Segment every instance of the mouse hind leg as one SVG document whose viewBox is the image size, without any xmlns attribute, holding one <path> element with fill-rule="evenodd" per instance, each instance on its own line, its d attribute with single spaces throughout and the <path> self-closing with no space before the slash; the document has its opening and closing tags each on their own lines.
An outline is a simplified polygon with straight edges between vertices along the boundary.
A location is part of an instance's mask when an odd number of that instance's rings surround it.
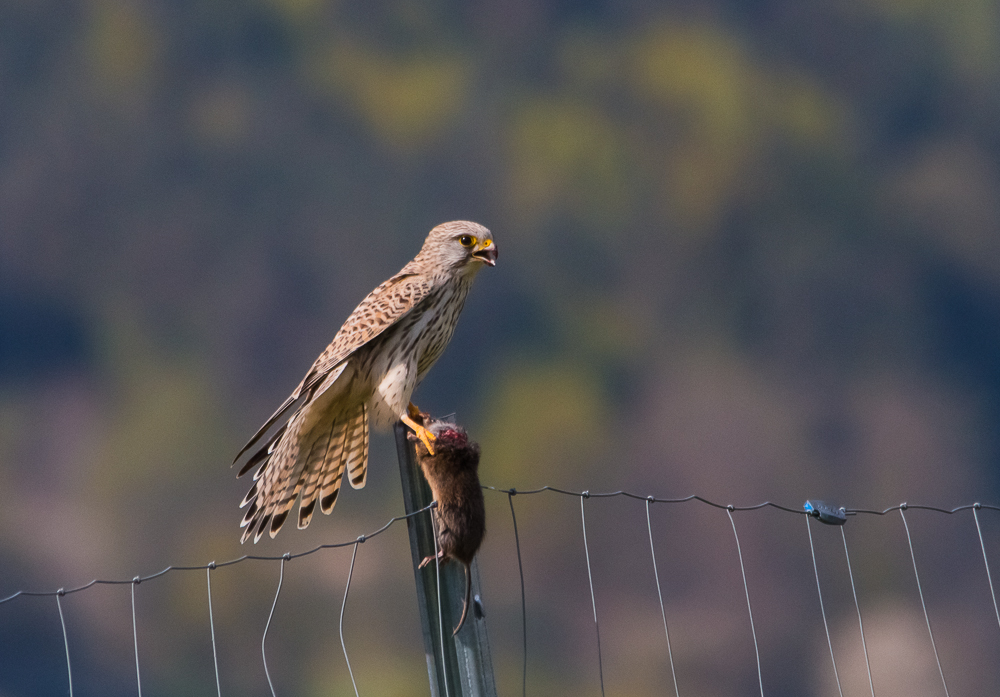
<svg viewBox="0 0 1000 697">
<path fill-rule="evenodd" d="M 417 567 L 421 569 L 436 559 L 441 562 L 445 561 L 445 555 L 443 550 L 440 550 L 436 555 L 432 555 L 425 557 Z"/>
</svg>

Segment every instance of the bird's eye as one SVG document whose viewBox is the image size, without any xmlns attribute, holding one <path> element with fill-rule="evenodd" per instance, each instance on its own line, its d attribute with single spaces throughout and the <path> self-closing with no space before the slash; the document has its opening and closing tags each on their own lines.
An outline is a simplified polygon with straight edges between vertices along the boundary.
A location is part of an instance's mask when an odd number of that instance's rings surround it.
<svg viewBox="0 0 1000 697">
<path fill-rule="evenodd" d="M 476 238 L 470 235 L 462 235 L 459 239 L 460 244 L 465 247 L 472 247 L 476 242 Z"/>
</svg>

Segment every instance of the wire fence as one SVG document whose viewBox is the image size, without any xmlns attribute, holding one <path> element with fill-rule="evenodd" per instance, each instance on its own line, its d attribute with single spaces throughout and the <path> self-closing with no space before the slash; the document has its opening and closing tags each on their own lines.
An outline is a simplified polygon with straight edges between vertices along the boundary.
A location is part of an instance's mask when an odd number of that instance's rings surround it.
<svg viewBox="0 0 1000 697">
<path fill-rule="evenodd" d="M 505 489 L 485 485 L 484 490 L 492 494 L 506 496 L 512 527 L 520 589 L 521 694 L 529 694 L 529 657 L 528 620 L 522 542 L 523 529 L 519 529 L 515 498 L 551 494 L 579 499 L 580 523 L 597 657 L 597 676 L 601 695 L 605 694 L 604 658 L 601 648 L 600 614 L 591 563 L 591 545 L 588 541 L 587 513 L 588 501 L 620 497 L 644 502 L 649 548 L 670 673 L 670 694 L 681 697 L 681 693 L 657 556 L 651 509 L 656 506 L 695 502 L 727 512 L 739 566 L 756 663 L 756 693 L 763 697 L 769 691 L 762 664 L 762 653 L 754 618 L 753 592 L 749 583 L 739 529 L 734 513 L 758 511 L 769 508 L 805 519 L 818 602 L 837 694 L 845 696 L 834 648 L 813 537 L 813 528 L 824 523 L 839 525 L 844 558 L 857 620 L 858 637 L 864 656 L 868 688 L 872 697 L 877 694 L 860 602 L 844 522 L 856 516 L 884 517 L 898 512 L 904 530 L 916 588 L 942 692 L 946 697 L 951 695 L 925 596 L 907 514 L 915 510 L 954 515 L 970 511 L 992 604 L 993 614 L 1000 629 L 1000 613 L 979 512 L 1000 510 L 998 506 L 976 503 L 950 508 L 903 503 L 880 510 L 840 507 L 823 507 L 822 502 L 808 502 L 804 508 L 795 508 L 767 501 L 749 506 L 724 505 L 696 495 L 679 498 L 662 498 L 621 491 L 608 492 L 572 491 L 548 486 L 529 490 Z M 279 563 L 279 579 L 260 643 L 260 655 L 271 696 L 278 696 L 268 665 L 267 638 L 282 589 L 286 563 L 330 549 L 353 547 L 339 618 L 339 639 L 355 696 L 361 694 L 353 672 L 344 633 L 344 619 L 359 546 L 377 537 L 399 522 L 429 512 L 433 504 L 410 514 L 394 517 L 377 530 L 349 541 L 319 545 L 306 551 L 272 556 L 246 555 L 226 561 L 194 566 L 169 566 L 153 574 L 118 580 L 95 579 L 77 587 L 52 590 L 20 590 L 0 599 L 0 624 L 3 624 L 3 607 L 25 597 L 54 597 L 62 632 L 68 695 L 74 695 L 72 650 L 63 609 L 63 598 L 102 585 L 131 585 L 132 646 L 135 660 L 135 690 L 141 697 L 143 686 L 135 595 L 135 587 L 172 573 L 205 571 L 216 695 L 223 696 L 223 684 L 220 678 L 214 613 L 212 607 L 212 575 L 214 570 L 253 561 Z"/>
</svg>

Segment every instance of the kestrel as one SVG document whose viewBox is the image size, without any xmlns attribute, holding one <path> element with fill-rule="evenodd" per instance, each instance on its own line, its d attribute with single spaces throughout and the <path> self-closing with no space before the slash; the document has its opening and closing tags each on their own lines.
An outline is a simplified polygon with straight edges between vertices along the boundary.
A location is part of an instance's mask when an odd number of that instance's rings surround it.
<svg viewBox="0 0 1000 697">
<path fill-rule="evenodd" d="M 240 451 L 233 463 L 256 446 L 238 476 L 257 466 L 252 486 L 239 507 L 249 506 L 241 523 L 243 543 L 253 534 L 255 544 L 266 530 L 273 539 L 299 498 L 298 529 L 308 527 L 318 500 L 322 513 L 329 514 L 335 505 L 345 470 L 354 489 L 362 488 L 366 482 L 370 424 L 381 430 L 400 419 L 412 428 L 432 453 L 434 436 L 413 419 L 420 411 L 409 401 L 413 391 L 440 356 L 450 340 L 474 278 L 485 265 L 494 266 L 498 255 L 490 230 L 468 220 L 440 224 L 430 231 L 419 253 L 401 271 L 377 287 L 358 305 L 294 391 Z M 263 436 L 294 407 L 291 415 L 266 441 Z"/>
</svg>

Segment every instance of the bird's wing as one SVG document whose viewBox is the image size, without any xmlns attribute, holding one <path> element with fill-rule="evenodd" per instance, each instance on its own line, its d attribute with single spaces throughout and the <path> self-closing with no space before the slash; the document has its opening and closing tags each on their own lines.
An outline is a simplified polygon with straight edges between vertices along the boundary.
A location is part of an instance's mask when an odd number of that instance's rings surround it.
<svg viewBox="0 0 1000 697">
<path fill-rule="evenodd" d="M 297 394 L 304 394 L 324 379 L 327 372 L 358 349 L 378 336 L 405 316 L 431 292 L 431 283 L 424 275 L 402 272 L 384 282 L 374 290 L 356 307 L 330 344 L 316 360 L 297 390 Z"/>
<path fill-rule="evenodd" d="M 280 420 L 297 402 L 308 401 L 314 388 L 321 384 L 339 364 L 360 348 L 378 336 L 405 316 L 431 292 L 431 282 L 423 275 L 403 270 L 374 289 L 354 310 L 339 330 L 330 344 L 316 360 L 300 384 L 245 445 L 234 459 L 234 463 L 256 444 L 272 426 Z M 240 477 L 253 466 L 248 462 L 240 472 Z"/>
</svg>

